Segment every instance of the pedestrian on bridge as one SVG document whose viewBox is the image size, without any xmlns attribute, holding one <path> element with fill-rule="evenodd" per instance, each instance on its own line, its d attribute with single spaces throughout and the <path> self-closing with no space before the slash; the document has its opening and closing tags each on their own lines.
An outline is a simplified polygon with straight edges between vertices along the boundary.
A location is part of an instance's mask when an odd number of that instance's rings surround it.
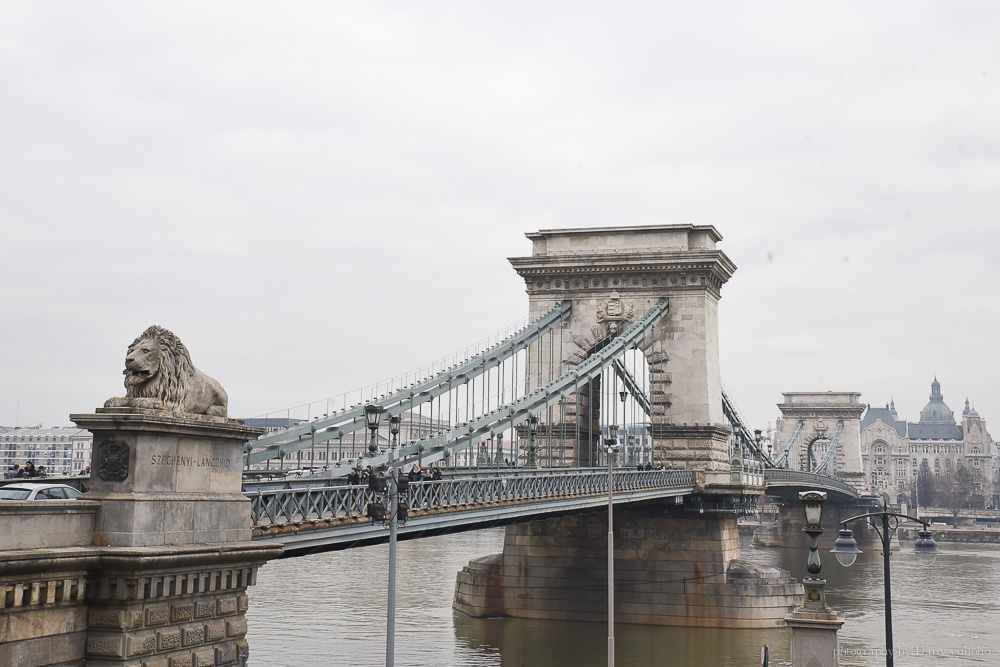
<svg viewBox="0 0 1000 667">
<path fill-rule="evenodd" d="M 414 484 L 413 491 L 414 506 L 418 508 L 422 507 L 422 502 L 421 483 L 423 479 L 423 474 L 418 464 L 414 464 L 407 476 L 408 481 L 412 484 Z"/>
<path fill-rule="evenodd" d="M 351 472 L 347 476 L 347 485 L 357 485 L 361 484 L 361 477 L 357 467 L 352 467 Z"/>
</svg>

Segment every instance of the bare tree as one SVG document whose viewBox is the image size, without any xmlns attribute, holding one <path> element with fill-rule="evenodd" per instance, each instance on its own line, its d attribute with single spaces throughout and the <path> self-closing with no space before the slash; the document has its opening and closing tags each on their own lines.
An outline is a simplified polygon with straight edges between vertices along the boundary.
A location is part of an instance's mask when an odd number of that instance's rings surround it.
<svg viewBox="0 0 1000 667">
<path fill-rule="evenodd" d="M 936 502 L 952 511 L 953 519 L 953 525 L 958 526 L 958 515 L 961 509 L 969 506 L 974 488 L 973 475 L 960 461 L 954 470 L 938 477 L 934 482 Z"/>
</svg>

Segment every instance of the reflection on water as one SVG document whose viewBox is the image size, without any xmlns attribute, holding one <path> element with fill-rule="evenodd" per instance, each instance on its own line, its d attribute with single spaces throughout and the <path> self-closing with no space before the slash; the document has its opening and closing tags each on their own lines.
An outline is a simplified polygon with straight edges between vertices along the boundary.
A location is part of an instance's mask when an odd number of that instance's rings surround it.
<svg viewBox="0 0 1000 667">
<path fill-rule="evenodd" d="M 453 612 L 451 606 L 456 572 L 473 558 L 502 551 L 503 532 L 502 528 L 400 542 L 398 557 L 396 630 L 396 664 L 401 667 L 420 666 L 584 667 L 607 664 L 607 624 L 507 619 L 475 619 Z M 367 665 L 384 663 L 388 547 L 383 545 L 275 561 L 260 570 L 257 586 L 250 589 L 249 636 L 252 666 Z M 943 552 L 933 567 L 921 567 L 909 553 L 892 555 L 894 633 L 898 664 L 910 667 L 944 664 L 1000 665 L 1000 546 L 941 544 Z M 758 665 L 761 643 L 771 646 L 771 665 L 788 666 L 789 630 L 738 630 L 671 628 L 618 624 L 616 628 L 616 665 L 707 667 Z M 822 554 L 829 602 L 848 619 L 841 631 L 842 665 L 852 667 L 884 664 L 884 623 L 881 555 L 868 551 L 850 568 L 842 568 L 829 553 Z M 756 549 L 744 543 L 744 558 L 789 569 L 798 579 L 805 575 L 805 551 L 780 549 Z"/>
</svg>

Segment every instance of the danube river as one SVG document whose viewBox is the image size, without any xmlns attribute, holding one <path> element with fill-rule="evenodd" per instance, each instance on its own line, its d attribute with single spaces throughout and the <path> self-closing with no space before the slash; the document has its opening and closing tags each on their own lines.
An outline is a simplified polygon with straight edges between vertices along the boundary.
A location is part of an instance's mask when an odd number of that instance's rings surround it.
<svg viewBox="0 0 1000 667">
<path fill-rule="evenodd" d="M 606 664 L 607 624 L 505 619 L 472 619 L 451 609 L 456 572 L 472 558 L 500 552 L 504 533 L 498 528 L 400 542 L 398 553 L 395 663 L 401 667 L 586 667 Z M 381 545 L 275 561 L 260 569 L 257 585 L 250 589 L 249 632 L 251 666 L 370 666 L 384 663 L 388 547 Z M 1000 546 L 945 543 L 935 565 L 922 567 L 908 551 L 892 556 L 893 614 L 897 665 L 911 667 L 938 665 L 1000 665 Z M 743 667 L 760 665 L 760 645 L 769 645 L 772 665 L 789 665 L 789 630 L 722 630 L 616 625 L 616 666 Z M 842 568 L 830 553 L 822 553 L 829 603 L 847 618 L 840 634 L 842 667 L 885 665 L 882 562 L 879 552 L 864 553 L 851 568 Z M 754 548 L 744 541 L 744 558 L 783 567 L 802 579 L 806 554 L 804 550 Z"/>
</svg>

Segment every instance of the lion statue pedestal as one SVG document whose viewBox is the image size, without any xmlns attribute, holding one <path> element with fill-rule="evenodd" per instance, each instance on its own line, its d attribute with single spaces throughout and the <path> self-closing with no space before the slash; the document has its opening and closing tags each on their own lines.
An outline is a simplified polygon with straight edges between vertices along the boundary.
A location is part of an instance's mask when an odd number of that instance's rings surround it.
<svg viewBox="0 0 1000 667">
<path fill-rule="evenodd" d="M 251 537 L 250 503 L 242 493 L 243 446 L 263 431 L 226 418 L 228 397 L 219 383 L 194 368 L 186 348 L 171 331 L 152 325 L 129 346 L 125 362 L 126 397 L 111 398 L 93 414 L 70 415 L 76 425 L 94 433 L 91 481 L 86 498 L 103 502 L 96 519 L 96 543 L 117 546 L 147 546 L 249 541 Z"/>
<path fill-rule="evenodd" d="M 241 493 L 244 444 L 262 432 L 231 420 L 193 415 L 178 415 L 140 408 L 99 408 L 95 414 L 75 414 L 70 417 L 78 426 L 94 433 L 94 442 L 90 486 L 83 498 L 102 501 L 95 527 L 97 544 L 119 546 L 147 546 L 247 541 L 251 539 L 250 501 Z"/>
</svg>

